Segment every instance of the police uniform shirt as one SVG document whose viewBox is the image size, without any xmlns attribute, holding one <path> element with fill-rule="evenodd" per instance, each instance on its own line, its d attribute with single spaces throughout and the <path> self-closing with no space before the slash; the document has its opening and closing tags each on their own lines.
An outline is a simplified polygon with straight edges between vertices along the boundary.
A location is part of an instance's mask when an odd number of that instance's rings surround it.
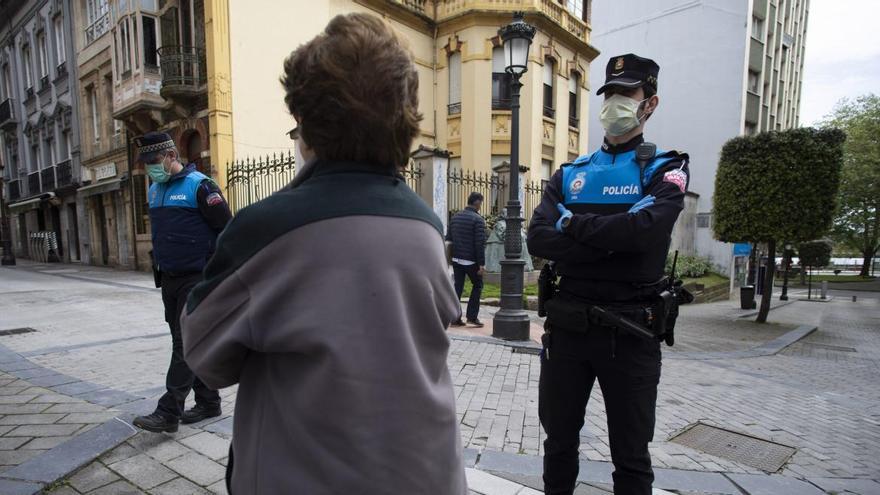
<svg viewBox="0 0 880 495">
<path fill-rule="evenodd" d="M 644 286 L 658 281 L 662 278 L 674 223 L 684 206 L 684 198 L 689 178 L 688 156 L 682 153 L 658 151 L 642 170 L 635 157 L 636 147 L 644 141 L 640 134 L 627 143 L 613 145 L 606 142 L 601 149 L 562 166 L 551 178 L 533 215 L 528 234 L 528 250 L 534 255 L 557 262 L 557 272 L 561 275 L 560 290 L 576 297 L 592 301 L 630 301 L 649 297 L 653 289 Z M 554 225 L 560 216 L 558 202 L 575 214 L 562 234 L 557 231 Z M 627 213 L 632 206 L 647 195 L 655 196 L 654 204 L 635 213 Z"/>
</svg>

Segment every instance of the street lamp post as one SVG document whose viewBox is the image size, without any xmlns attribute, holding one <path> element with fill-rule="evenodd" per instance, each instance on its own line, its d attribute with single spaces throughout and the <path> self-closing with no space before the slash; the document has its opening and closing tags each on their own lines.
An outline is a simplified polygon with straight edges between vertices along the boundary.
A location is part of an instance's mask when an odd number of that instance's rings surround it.
<svg viewBox="0 0 880 495">
<path fill-rule="evenodd" d="M 787 294 L 788 286 L 788 277 L 791 264 L 791 244 L 786 244 L 784 248 L 785 250 L 783 258 L 784 268 L 784 277 L 783 281 L 782 292 L 780 296 L 780 301 L 786 301 L 789 299 Z"/>
<path fill-rule="evenodd" d="M 505 218 L 505 259 L 501 261 L 501 294 L 500 309 L 495 315 L 493 321 L 493 336 L 506 340 L 528 340 L 530 323 L 528 314 L 523 308 L 523 279 L 525 262 L 521 259 L 522 251 L 522 227 L 521 204 L 519 200 L 519 115 L 520 77 L 527 71 L 528 53 L 536 28 L 526 23 L 521 12 L 516 12 L 512 22 L 498 31 L 503 42 L 507 73 L 511 76 L 511 154 L 509 196 Z"/>
</svg>

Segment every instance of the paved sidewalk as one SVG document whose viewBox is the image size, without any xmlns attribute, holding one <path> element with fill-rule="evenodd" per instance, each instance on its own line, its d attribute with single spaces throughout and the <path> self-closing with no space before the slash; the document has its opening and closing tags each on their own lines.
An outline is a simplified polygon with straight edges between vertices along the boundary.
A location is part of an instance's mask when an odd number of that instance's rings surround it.
<svg viewBox="0 0 880 495">
<path fill-rule="evenodd" d="M 876 385 L 880 376 L 880 306 L 875 295 L 866 294 L 855 303 L 840 298 L 826 304 L 794 302 L 772 310 L 769 325 L 757 325 L 731 302 L 684 307 L 675 348 L 664 348 L 664 367 L 659 396 L 656 434 L 651 449 L 658 472 L 658 488 L 695 489 L 702 483 L 735 483 L 738 493 L 818 493 L 848 490 L 852 493 L 880 493 L 880 466 L 880 393 Z M 60 379 L 67 392 L 75 401 L 111 409 L 117 415 L 150 412 L 163 390 L 170 344 L 158 293 L 148 275 L 69 265 L 24 265 L 14 269 L 0 268 L 0 330 L 29 326 L 37 331 L 0 337 L 0 343 L 29 363 L 46 371 L 49 383 Z M 465 335 L 453 338 L 448 361 L 456 388 L 462 439 L 473 468 L 512 480 L 520 486 L 538 488 L 543 436 L 537 417 L 537 384 L 539 369 L 537 356 L 485 338 Z M 186 430 L 175 436 L 139 434 L 88 468 L 120 477 L 107 483 L 129 483 L 137 493 L 187 493 L 183 487 L 222 491 L 216 472 L 223 467 L 226 443 L 232 432 L 229 416 Z M 670 438 L 697 423 L 713 425 L 793 447 L 797 451 L 781 471 L 769 476 L 758 469 L 671 442 Z M 581 441 L 583 493 L 601 493 L 609 481 L 610 461 L 603 402 L 597 386 L 589 406 Z M 148 488 L 138 484 L 139 470 L 125 471 L 126 466 L 144 461 L 161 475 L 149 479 L 169 478 Z M 186 473 L 183 459 L 196 459 L 206 467 L 204 477 Z M 225 412 L 233 412 L 235 387 L 223 391 Z M 819 329 L 794 343 L 784 339 L 801 330 L 815 327 Z M 71 483 L 56 489 L 89 493 Z M 490 309 L 480 319 L 491 321 Z"/>
</svg>

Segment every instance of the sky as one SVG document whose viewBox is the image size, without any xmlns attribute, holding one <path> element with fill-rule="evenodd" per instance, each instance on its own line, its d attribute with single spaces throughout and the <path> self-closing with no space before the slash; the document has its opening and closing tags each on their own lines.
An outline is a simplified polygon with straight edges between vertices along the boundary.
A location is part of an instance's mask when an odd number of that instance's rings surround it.
<svg viewBox="0 0 880 495">
<path fill-rule="evenodd" d="M 880 94 L 880 30 L 877 25 L 880 14 L 880 0 L 810 0 L 806 42 L 800 120 L 801 125 L 808 126 L 818 122 L 833 110 L 835 104 L 844 97 L 852 98 L 869 93 Z"/>
</svg>

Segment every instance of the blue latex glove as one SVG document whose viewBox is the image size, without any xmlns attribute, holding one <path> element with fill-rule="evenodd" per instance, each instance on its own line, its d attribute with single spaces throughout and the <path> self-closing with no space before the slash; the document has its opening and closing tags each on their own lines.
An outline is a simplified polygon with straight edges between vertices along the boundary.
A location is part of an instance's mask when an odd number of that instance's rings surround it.
<svg viewBox="0 0 880 495">
<path fill-rule="evenodd" d="M 557 209 L 559 210 L 561 217 L 556 221 L 555 227 L 558 232 L 562 233 L 564 229 L 562 225 L 564 219 L 573 217 L 573 213 L 565 207 L 562 203 L 557 203 Z"/>
<path fill-rule="evenodd" d="M 655 197 L 652 195 L 647 195 L 631 207 L 628 211 L 629 214 L 634 214 L 641 210 L 641 209 L 645 208 L 654 204 Z"/>
</svg>

